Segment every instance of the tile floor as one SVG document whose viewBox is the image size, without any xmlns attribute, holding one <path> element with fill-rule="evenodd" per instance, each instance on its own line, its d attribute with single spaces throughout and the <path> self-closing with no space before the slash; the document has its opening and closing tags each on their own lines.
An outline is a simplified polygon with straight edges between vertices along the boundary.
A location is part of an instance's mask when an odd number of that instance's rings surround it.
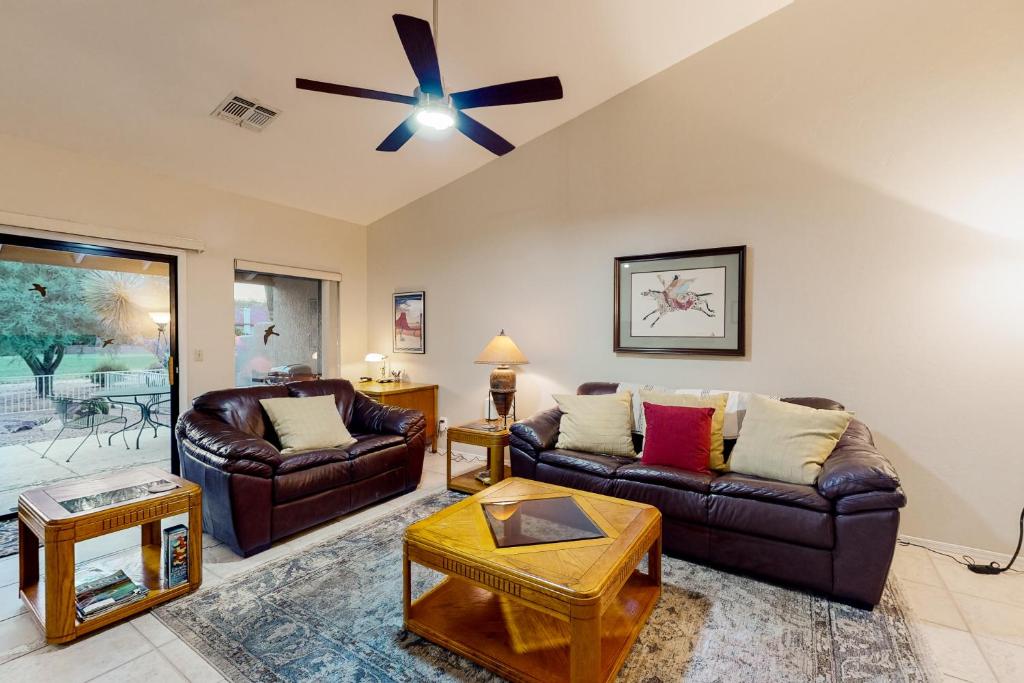
<svg viewBox="0 0 1024 683">
<path fill-rule="evenodd" d="M 893 565 L 947 681 L 998 682 L 1024 681 L 1024 574 L 1006 574 L 994 577 L 977 576 L 950 561 L 917 548 L 899 547 Z M 47 646 L 17 598 L 17 557 L 0 558 L 0 680 L 14 682 L 46 680 L 52 683 L 158 681 L 214 682 L 223 680 L 215 669 L 151 615 L 147 613 L 65 646 Z M 416 492 L 346 517 L 293 538 L 251 558 L 240 558 L 211 538 L 204 539 L 204 590 L 247 569 L 323 540 L 444 487 L 445 457 L 433 453 L 426 458 L 422 485 Z M 76 550 L 82 560 L 130 547 L 137 539 L 131 530 L 80 544 Z"/>
<path fill-rule="evenodd" d="M 898 547 L 893 570 L 898 577 L 946 680 L 978 683 L 997 682 L 1004 683 L 1024 681 L 1024 573 L 1010 572 L 995 576 L 976 575 L 952 560 L 916 547 Z"/>
</svg>

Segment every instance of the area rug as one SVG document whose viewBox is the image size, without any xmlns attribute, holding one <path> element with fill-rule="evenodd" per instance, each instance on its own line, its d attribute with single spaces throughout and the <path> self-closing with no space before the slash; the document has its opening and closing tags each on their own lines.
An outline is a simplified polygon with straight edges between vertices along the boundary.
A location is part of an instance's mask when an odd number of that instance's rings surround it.
<svg viewBox="0 0 1024 683">
<path fill-rule="evenodd" d="M 402 631 L 401 535 L 405 527 L 462 497 L 443 492 L 324 542 L 262 566 L 229 581 L 156 609 L 153 614 L 231 680 L 266 682 L 321 681 L 401 683 L 500 680 L 487 671 L 420 638 Z M 682 681 L 889 681 L 912 682 L 938 680 L 929 655 L 908 618 L 908 611 L 897 582 L 891 578 L 880 605 L 870 613 L 817 597 L 672 558 L 664 558 L 662 597 L 620 674 L 619 681 L 654 683 Z M 420 568 L 414 572 L 413 595 L 421 593 L 440 579 L 436 573 Z"/>
<path fill-rule="evenodd" d="M 0 558 L 18 554 L 18 523 L 16 518 L 5 520 L 0 520 Z"/>
</svg>

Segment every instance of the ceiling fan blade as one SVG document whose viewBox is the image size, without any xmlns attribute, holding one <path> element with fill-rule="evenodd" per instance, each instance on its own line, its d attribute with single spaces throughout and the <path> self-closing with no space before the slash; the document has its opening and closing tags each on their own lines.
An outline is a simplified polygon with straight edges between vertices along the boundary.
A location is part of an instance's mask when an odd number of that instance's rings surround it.
<svg viewBox="0 0 1024 683">
<path fill-rule="evenodd" d="M 518 81 L 484 87 L 452 94 L 451 99 L 454 105 L 459 109 L 527 103 L 560 99 L 564 96 L 559 77 L 553 76 Z"/>
<path fill-rule="evenodd" d="M 495 154 L 500 156 L 512 151 L 515 147 L 510 143 L 492 130 L 460 111 L 456 111 L 456 126 L 458 130 L 475 142 Z"/>
<path fill-rule="evenodd" d="M 413 137 L 418 127 L 415 121 L 415 113 L 404 120 L 377 146 L 376 150 L 386 152 L 394 152 L 400 149 L 407 141 Z"/>
<path fill-rule="evenodd" d="M 363 98 L 396 102 L 415 105 L 418 101 L 415 97 L 368 89 L 311 80 L 302 78 L 296 78 L 296 87 L 300 89 Z"/>
<path fill-rule="evenodd" d="M 404 48 L 413 70 L 419 82 L 421 92 L 443 98 L 443 93 L 437 55 L 430 24 L 423 19 L 401 14 L 394 14 L 393 20 Z"/>
</svg>

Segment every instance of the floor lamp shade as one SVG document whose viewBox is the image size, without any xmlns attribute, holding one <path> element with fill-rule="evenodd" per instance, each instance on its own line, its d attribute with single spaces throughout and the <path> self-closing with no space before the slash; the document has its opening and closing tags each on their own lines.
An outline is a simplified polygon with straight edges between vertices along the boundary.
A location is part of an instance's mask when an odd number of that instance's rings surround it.
<svg viewBox="0 0 1024 683">
<path fill-rule="evenodd" d="M 515 393 L 516 377 L 510 366 L 525 364 L 529 362 L 511 338 L 506 335 L 503 329 L 499 334 L 493 337 L 476 359 L 475 363 L 493 365 L 497 366 L 490 374 L 490 385 L 491 395 L 498 413 L 502 418 L 506 418 L 510 411 Z"/>
</svg>

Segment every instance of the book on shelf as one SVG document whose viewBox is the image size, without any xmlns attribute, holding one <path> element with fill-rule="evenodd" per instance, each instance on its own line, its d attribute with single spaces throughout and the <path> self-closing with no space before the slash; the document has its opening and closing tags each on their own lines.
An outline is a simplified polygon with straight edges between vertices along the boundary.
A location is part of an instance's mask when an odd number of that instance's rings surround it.
<svg viewBox="0 0 1024 683">
<path fill-rule="evenodd" d="M 83 583 L 76 586 L 76 610 L 78 618 L 83 621 L 100 615 L 116 608 L 142 600 L 148 595 L 148 589 L 144 586 L 137 583 L 125 574 L 122 569 Z"/>
<path fill-rule="evenodd" d="M 188 529 L 184 524 L 167 528 L 163 532 L 164 577 L 166 586 L 170 588 L 179 585 L 188 581 Z"/>
</svg>

